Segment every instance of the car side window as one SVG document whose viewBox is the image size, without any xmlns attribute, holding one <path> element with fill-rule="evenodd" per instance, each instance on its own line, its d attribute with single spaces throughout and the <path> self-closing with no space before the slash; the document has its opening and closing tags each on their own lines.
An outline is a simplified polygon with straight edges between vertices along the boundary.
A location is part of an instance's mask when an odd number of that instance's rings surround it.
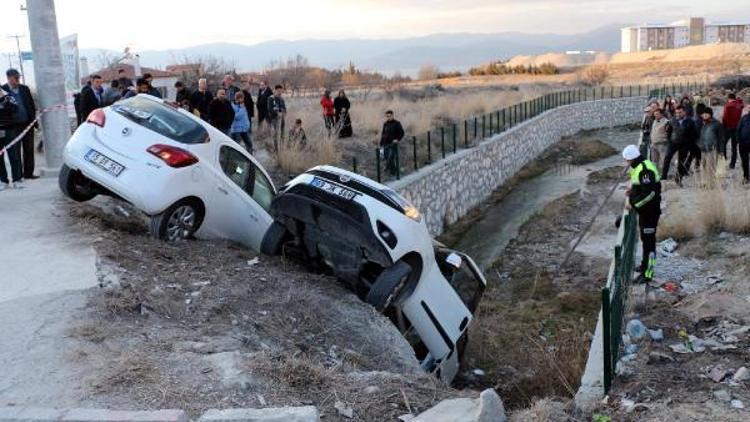
<svg viewBox="0 0 750 422">
<path fill-rule="evenodd" d="M 237 150 L 228 146 L 222 146 L 220 152 L 220 164 L 223 171 L 233 182 L 249 195 L 266 211 L 270 210 L 271 204 L 273 197 L 273 189 L 270 182 L 261 171 L 250 160 Z"/>
</svg>

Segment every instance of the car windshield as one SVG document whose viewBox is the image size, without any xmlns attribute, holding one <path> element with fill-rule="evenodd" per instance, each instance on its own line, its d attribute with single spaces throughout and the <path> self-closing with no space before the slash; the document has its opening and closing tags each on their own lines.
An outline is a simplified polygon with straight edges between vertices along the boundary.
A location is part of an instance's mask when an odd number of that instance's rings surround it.
<svg viewBox="0 0 750 422">
<path fill-rule="evenodd" d="M 138 124 L 178 142 L 186 144 L 196 144 L 208 142 L 209 138 L 208 132 L 202 125 L 169 106 L 159 102 L 136 96 L 121 101 L 111 106 L 111 109 Z"/>
<path fill-rule="evenodd" d="M 486 282 L 481 274 L 469 257 L 463 254 L 456 253 L 461 259 L 459 268 L 457 268 L 448 262 L 448 258 L 454 251 L 443 248 L 435 248 L 435 258 L 441 272 L 455 290 L 469 310 L 473 313 L 484 291 Z"/>
</svg>

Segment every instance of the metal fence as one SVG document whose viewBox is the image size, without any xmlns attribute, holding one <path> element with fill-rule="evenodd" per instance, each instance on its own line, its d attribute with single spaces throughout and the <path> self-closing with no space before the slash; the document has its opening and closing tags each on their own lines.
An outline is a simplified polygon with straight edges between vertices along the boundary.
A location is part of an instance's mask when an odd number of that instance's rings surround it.
<svg viewBox="0 0 750 422">
<path fill-rule="evenodd" d="M 662 99 L 667 92 L 676 95 L 695 91 L 703 87 L 699 82 L 675 85 L 641 85 L 580 88 L 549 93 L 530 100 L 488 113 L 467 119 L 449 120 L 444 125 L 420 134 L 405 136 L 396 149 L 395 159 L 397 164 L 395 175 L 386 175 L 384 169 L 386 164 L 383 151 L 377 147 L 369 157 L 361 155 L 352 157 L 351 168 L 356 173 L 365 168 L 374 169 L 374 177 L 380 182 L 396 179 L 442 159 L 463 149 L 472 148 L 485 139 L 505 131 L 546 111 L 569 104 L 606 99 L 647 96 Z"/>
<path fill-rule="evenodd" d="M 637 214 L 633 211 L 624 210 L 619 230 L 617 243 L 614 249 L 614 259 L 609 272 L 606 284 L 601 290 L 602 308 L 602 331 L 604 367 L 603 379 L 605 395 L 609 390 L 615 375 L 616 364 L 620 356 L 622 341 L 623 325 L 628 292 L 630 287 L 635 266 L 636 248 L 638 244 L 638 227 Z M 641 154 L 650 159 L 650 141 L 649 136 L 641 132 L 639 143 Z M 649 92 L 649 98 L 655 98 L 665 95 L 666 91 L 660 88 Z"/>
</svg>

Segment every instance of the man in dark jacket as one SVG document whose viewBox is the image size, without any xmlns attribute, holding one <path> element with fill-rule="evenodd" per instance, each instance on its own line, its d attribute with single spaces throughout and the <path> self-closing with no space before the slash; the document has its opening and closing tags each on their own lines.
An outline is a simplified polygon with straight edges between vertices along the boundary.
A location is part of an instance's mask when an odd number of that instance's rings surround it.
<svg viewBox="0 0 750 422">
<path fill-rule="evenodd" d="M 131 79 L 126 76 L 126 73 L 124 69 L 119 69 L 118 72 L 118 85 L 122 92 L 122 95 L 124 95 L 125 91 L 129 89 L 131 87 L 133 87 L 133 83 Z"/>
<path fill-rule="evenodd" d="M 17 109 L 15 117 L 15 132 L 20 133 L 36 119 L 36 107 L 30 90 L 27 86 L 20 83 L 20 73 L 15 69 L 8 69 L 6 75 L 8 82 L 2 86 L 3 90 L 13 97 L 17 105 Z M 34 157 L 34 128 L 32 127 L 24 136 L 21 142 L 21 153 L 23 165 L 23 174 L 25 179 L 35 179 L 39 177 L 34 175 L 35 162 Z"/>
<path fill-rule="evenodd" d="M 383 149 L 383 153 L 386 163 L 386 169 L 392 176 L 396 175 L 398 168 L 398 160 L 397 156 L 398 152 L 398 144 L 404 136 L 405 132 L 400 122 L 394 118 L 393 110 L 388 110 L 385 114 L 386 121 L 384 123 L 381 136 L 380 145 Z"/>
<path fill-rule="evenodd" d="M 127 99 L 135 96 L 139 94 L 149 94 L 151 88 L 149 83 L 143 78 L 138 78 L 136 82 L 136 90 L 131 90 L 133 89 L 128 90 L 122 98 Z"/>
<path fill-rule="evenodd" d="M 251 121 L 255 114 L 255 105 L 253 101 L 251 93 L 252 87 L 251 81 L 245 81 L 245 89 L 242 90 L 244 98 L 244 104 L 248 114 L 248 118 L 249 117 Z"/>
<path fill-rule="evenodd" d="M 14 140 L 16 133 L 14 129 L 16 124 L 16 117 L 18 106 L 14 98 L 8 93 L 4 89 L 0 88 L 0 151 L 8 146 L 10 142 Z M 22 188 L 22 166 L 20 152 L 21 147 L 20 143 L 16 143 L 15 145 L 7 149 L 5 153 L 0 154 L 0 192 L 9 188 L 9 181 L 5 163 L 4 155 L 7 154 L 10 162 L 12 179 L 14 188 Z"/>
<path fill-rule="evenodd" d="M 750 106 L 745 107 L 746 113 L 741 119 L 738 125 L 737 134 L 737 139 L 739 150 L 739 156 L 740 156 L 743 173 L 744 183 L 750 183 Z"/>
<path fill-rule="evenodd" d="M 162 94 L 161 93 L 157 88 L 153 86 L 153 78 L 152 74 L 148 73 L 144 73 L 143 75 L 143 79 L 147 81 L 149 85 L 149 89 L 148 94 L 158 98 L 162 98 Z"/>
<path fill-rule="evenodd" d="M 713 110 L 709 107 L 705 107 L 701 112 L 701 116 L 702 124 L 697 145 L 700 149 L 702 153 L 702 160 L 700 164 L 702 168 L 713 173 L 716 167 L 717 159 L 717 153 L 722 154 L 724 153 L 723 149 L 725 145 L 723 127 L 719 121 L 713 118 Z"/>
<path fill-rule="evenodd" d="M 209 122 L 216 128 L 229 136 L 229 132 L 233 121 L 235 113 L 230 101 L 226 98 L 226 91 L 222 88 L 217 90 L 216 97 L 209 106 L 208 114 Z"/>
<path fill-rule="evenodd" d="M 628 201 L 626 205 L 626 209 L 633 209 L 637 211 L 642 245 L 642 261 L 639 269 L 641 282 L 649 282 L 653 280 L 656 261 L 656 233 L 661 211 L 661 179 L 656 165 L 641 155 L 638 146 L 630 145 L 623 150 L 623 156 L 630 168 L 630 186 L 627 190 Z"/>
<path fill-rule="evenodd" d="M 186 109 L 191 111 L 190 102 L 191 93 L 189 91 L 181 81 L 177 81 L 174 85 L 176 92 L 176 96 L 175 101 L 179 107 Z"/>
<path fill-rule="evenodd" d="M 258 128 L 260 129 L 266 120 L 268 112 L 268 100 L 273 94 L 272 90 L 271 90 L 266 81 L 261 81 L 257 97 L 256 105 L 258 113 Z"/>
<path fill-rule="evenodd" d="M 198 80 L 198 90 L 191 95 L 190 104 L 193 112 L 197 111 L 201 119 L 208 121 L 209 119 L 208 115 L 209 107 L 213 100 L 213 95 L 208 89 L 207 81 L 204 77 Z"/>
<path fill-rule="evenodd" d="M 81 91 L 81 100 L 80 104 L 82 120 L 85 121 L 93 110 L 102 107 L 104 98 L 104 91 L 102 87 L 102 78 L 98 75 L 92 75 L 90 81 L 90 83 L 83 87 Z"/>
<path fill-rule="evenodd" d="M 697 133 L 695 123 L 692 119 L 687 117 L 685 110 L 682 106 L 677 106 L 675 110 L 675 117 L 670 124 L 672 128 L 667 154 L 664 161 L 663 174 L 664 178 L 668 178 L 669 170 L 671 162 L 676 153 L 678 157 L 678 166 L 676 180 L 679 185 L 683 177 L 688 174 L 687 162 L 689 153 L 691 148 L 696 142 L 698 134 Z"/>
</svg>

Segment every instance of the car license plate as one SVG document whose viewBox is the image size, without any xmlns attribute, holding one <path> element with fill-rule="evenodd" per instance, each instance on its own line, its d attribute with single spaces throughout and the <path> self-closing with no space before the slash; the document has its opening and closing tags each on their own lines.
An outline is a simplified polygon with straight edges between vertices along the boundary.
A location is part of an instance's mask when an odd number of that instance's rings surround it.
<svg viewBox="0 0 750 422">
<path fill-rule="evenodd" d="M 337 185 L 315 177 L 310 183 L 310 185 L 326 192 L 343 198 L 348 200 L 352 200 L 357 194 L 357 193 L 353 191 Z"/>
<path fill-rule="evenodd" d="M 86 153 L 85 158 L 88 161 L 94 164 L 113 176 L 117 177 L 121 174 L 125 167 L 106 156 L 92 149 Z"/>
</svg>

